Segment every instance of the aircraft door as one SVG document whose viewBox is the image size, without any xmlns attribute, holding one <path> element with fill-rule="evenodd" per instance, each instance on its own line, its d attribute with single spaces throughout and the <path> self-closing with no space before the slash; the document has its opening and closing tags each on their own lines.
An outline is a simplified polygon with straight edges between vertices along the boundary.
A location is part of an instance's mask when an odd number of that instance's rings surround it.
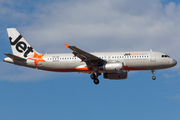
<svg viewBox="0 0 180 120">
<path fill-rule="evenodd" d="M 110 55 L 106 55 L 105 58 L 105 60 L 108 60 L 106 61 L 111 60 L 111 56 Z"/>
<path fill-rule="evenodd" d="M 150 54 L 150 60 L 151 62 L 155 62 L 156 60 L 156 53 L 151 51 Z"/>
</svg>

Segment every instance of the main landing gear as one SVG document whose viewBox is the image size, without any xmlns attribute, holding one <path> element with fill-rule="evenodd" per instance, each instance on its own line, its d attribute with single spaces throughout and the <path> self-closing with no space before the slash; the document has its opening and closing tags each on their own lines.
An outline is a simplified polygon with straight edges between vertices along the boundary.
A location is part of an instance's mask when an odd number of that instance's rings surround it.
<svg viewBox="0 0 180 120">
<path fill-rule="evenodd" d="M 95 76 L 95 73 L 92 73 L 90 76 L 92 80 L 93 78 L 94 82 L 96 85 L 100 83 L 99 82 L 98 76 L 102 74 L 98 73 L 97 72 Z"/>
<path fill-rule="evenodd" d="M 154 75 L 154 70 L 151 70 L 152 74 L 152 79 L 155 80 L 156 78 Z"/>
</svg>

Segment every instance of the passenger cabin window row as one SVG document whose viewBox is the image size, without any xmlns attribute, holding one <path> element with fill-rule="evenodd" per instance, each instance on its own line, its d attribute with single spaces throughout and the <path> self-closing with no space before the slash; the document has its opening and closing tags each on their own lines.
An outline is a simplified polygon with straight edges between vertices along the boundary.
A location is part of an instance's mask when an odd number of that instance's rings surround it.
<svg viewBox="0 0 180 120">
<path fill-rule="evenodd" d="M 55 61 L 60 60 L 72 60 L 70 59 L 74 60 L 72 59 L 78 59 L 76 57 L 72 58 L 59 58 L 59 56 L 56 56 L 58 57 L 47 58 L 47 60 L 51 60 Z"/>
<path fill-rule="evenodd" d="M 113 59 L 126 58 L 147 58 L 150 56 L 146 55 L 145 56 L 141 55 L 143 56 L 112 56 L 104 57 L 100 57 L 98 58 L 107 59 L 108 58 L 109 60 L 109 58 Z M 47 60 L 59 61 L 60 60 L 75 60 L 80 58 L 74 57 L 70 58 L 72 57 L 62 58 L 58 56 L 54 56 L 50 58 L 47 58 Z M 165 57 L 165 55 L 164 55 L 161 57 Z M 166 56 L 167 58 L 167 55 Z"/>
<path fill-rule="evenodd" d="M 146 55 L 144 56 L 117 56 L 107 57 L 110 58 L 148 58 L 150 56 Z M 102 58 L 104 57 L 99 57 Z M 105 58 L 106 58 L 106 57 L 105 56 Z"/>
</svg>

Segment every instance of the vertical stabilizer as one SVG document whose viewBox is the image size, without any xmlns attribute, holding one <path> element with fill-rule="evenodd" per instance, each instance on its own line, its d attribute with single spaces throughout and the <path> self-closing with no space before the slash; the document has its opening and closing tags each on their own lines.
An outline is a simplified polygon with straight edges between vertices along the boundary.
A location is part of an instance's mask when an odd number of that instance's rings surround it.
<svg viewBox="0 0 180 120">
<path fill-rule="evenodd" d="M 7 28 L 7 30 L 11 46 L 13 54 L 20 57 L 27 58 L 29 56 L 33 56 L 35 51 L 37 53 L 32 47 L 19 32 L 14 28 Z"/>
</svg>

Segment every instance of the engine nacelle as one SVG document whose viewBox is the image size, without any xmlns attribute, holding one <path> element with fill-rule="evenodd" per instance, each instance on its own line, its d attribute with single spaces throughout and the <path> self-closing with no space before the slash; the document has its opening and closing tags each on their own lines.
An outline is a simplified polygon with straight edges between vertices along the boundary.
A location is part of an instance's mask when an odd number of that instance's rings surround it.
<svg viewBox="0 0 180 120">
<path fill-rule="evenodd" d="M 122 79 L 127 79 L 127 72 L 120 72 L 116 73 L 104 73 L 104 78 L 107 79 L 117 80 Z"/>
<path fill-rule="evenodd" d="M 116 63 L 118 62 L 114 63 L 107 63 L 104 65 L 99 67 L 99 70 L 102 71 L 109 72 L 107 71 L 112 72 L 114 72 L 112 71 L 117 72 L 123 70 L 123 63 L 118 63 L 120 62 Z"/>
</svg>

